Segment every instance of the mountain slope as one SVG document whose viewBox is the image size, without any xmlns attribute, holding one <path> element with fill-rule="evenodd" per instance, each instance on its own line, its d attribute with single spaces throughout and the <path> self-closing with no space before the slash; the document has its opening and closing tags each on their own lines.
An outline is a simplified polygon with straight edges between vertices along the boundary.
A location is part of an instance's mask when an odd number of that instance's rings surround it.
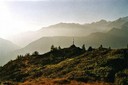
<svg viewBox="0 0 128 85">
<path fill-rule="evenodd" d="M 113 28 L 121 28 L 124 23 L 128 22 L 128 16 L 126 17 L 120 18 L 114 21 L 110 21 L 102 20 L 88 24 L 84 24 L 70 23 L 60 23 L 46 27 L 41 28 L 40 30 L 27 32 L 26 33 L 22 33 L 18 35 L 13 36 L 9 38 L 8 39 L 17 44 L 20 46 L 24 47 L 25 46 L 34 41 L 39 39 L 43 37 L 59 36 L 65 36 L 67 37 L 72 36 L 76 37 L 81 36 L 86 36 L 92 33 L 97 32 L 106 32 L 112 29 Z M 23 40 L 24 38 L 24 42 Z"/>
<path fill-rule="evenodd" d="M 11 42 L 7 40 L 5 40 L 1 38 L 0 39 L 0 65 L 3 65 L 4 64 L 11 59 L 8 54 L 13 51 L 18 49 L 19 47 Z M 8 57 L 7 58 L 7 56 L 8 56 Z"/>
<path fill-rule="evenodd" d="M 69 81 L 75 80 L 79 82 L 103 82 L 114 83 L 117 85 L 126 85 L 128 84 L 127 80 L 128 70 L 128 49 L 115 49 L 105 48 L 101 47 L 97 49 L 95 49 L 84 51 L 78 47 L 77 47 L 74 45 L 73 45 L 68 48 L 60 49 L 56 49 L 42 55 L 38 54 L 20 56 L 15 60 L 8 62 L 7 64 L 0 68 L 0 81 L 5 82 L 3 81 L 22 82 L 30 81 L 31 82 L 35 80 L 48 78 L 52 79 L 59 78 L 63 78 L 67 79 L 65 80 L 60 84 L 69 83 L 71 82 Z"/>
<path fill-rule="evenodd" d="M 27 51 L 27 53 L 31 53 L 35 51 L 39 51 L 40 53 L 44 53 L 50 50 L 51 49 L 49 49 L 52 44 L 54 44 L 56 46 L 67 47 L 67 46 L 72 44 L 73 38 L 75 39 L 75 43 L 76 45 L 81 47 L 84 43 L 86 47 L 89 47 L 90 45 L 94 47 L 97 47 L 101 45 L 102 43 L 105 47 L 109 47 L 109 46 L 113 48 L 125 48 L 127 46 L 128 42 L 128 34 L 127 36 L 128 30 L 128 22 L 123 25 L 122 26 L 120 29 L 114 28 L 109 31 L 105 33 L 98 32 L 90 34 L 89 36 L 83 37 L 68 37 L 62 36 L 58 37 L 60 36 L 56 37 L 43 37 L 31 43 L 25 47 L 17 51 L 16 53 L 21 54 L 25 54 Z"/>
<path fill-rule="evenodd" d="M 105 27 L 110 23 L 106 21 L 104 24 L 100 22 L 103 22 L 101 21 L 91 24 L 84 25 L 73 23 L 60 23 L 46 27 L 44 27 L 41 29 L 40 30 L 31 32 L 32 31 L 28 32 L 19 34 L 20 35 L 13 36 L 10 38 L 8 39 L 16 43 L 21 46 L 25 46 L 30 43 L 40 38 L 45 37 L 60 36 L 86 36 L 90 34 L 91 33 L 98 32 L 96 31 L 100 32 L 98 31 L 102 32 L 108 30 L 110 30 Z"/>
<path fill-rule="evenodd" d="M 108 47 L 109 46 L 113 47 L 114 48 L 125 48 L 127 46 L 128 42 L 128 34 L 127 36 L 128 30 L 128 22 L 124 24 L 123 24 L 121 28 L 121 29 L 114 28 L 109 31 L 106 33 L 94 33 L 86 37 L 86 41 L 88 41 L 85 43 L 92 45 L 93 46 L 97 45 L 102 44 Z"/>
<path fill-rule="evenodd" d="M 124 17 L 118 19 L 114 21 L 109 24 L 109 27 L 116 28 L 121 28 L 123 24 L 124 25 L 127 21 L 128 23 L 128 16 Z"/>
</svg>

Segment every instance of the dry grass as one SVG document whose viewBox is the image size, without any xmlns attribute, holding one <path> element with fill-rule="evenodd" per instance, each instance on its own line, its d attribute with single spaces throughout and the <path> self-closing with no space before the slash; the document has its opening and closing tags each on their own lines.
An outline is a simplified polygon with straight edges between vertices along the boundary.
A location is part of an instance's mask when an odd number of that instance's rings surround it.
<svg viewBox="0 0 128 85">
<path fill-rule="evenodd" d="M 99 82 L 89 83 L 79 82 L 74 80 L 70 81 L 66 79 L 62 78 L 63 79 L 58 78 L 60 79 L 55 79 L 41 78 L 43 79 L 29 80 L 22 83 L 17 84 L 20 85 L 112 85 L 114 84 L 104 83 L 97 83 Z"/>
</svg>

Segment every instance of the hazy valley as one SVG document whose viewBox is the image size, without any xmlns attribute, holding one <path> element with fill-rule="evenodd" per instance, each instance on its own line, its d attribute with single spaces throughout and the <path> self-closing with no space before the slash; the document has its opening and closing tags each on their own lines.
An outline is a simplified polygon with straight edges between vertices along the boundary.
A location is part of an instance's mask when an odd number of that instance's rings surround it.
<svg viewBox="0 0 128 85">
<path fill-rule="evenodd" d="M 102 20 L 99 21 L 86 24 L 70 23 L 60 23 L 46 27 L 42 27 L 40 30 L 27 32 L 19 34 L 14 36 L 11 36 L 7 39 L 13 42 L 22 47 L 23 47 L 34 41 L 39 39 L 43 37 L 54 37 L 58 36 L 73 37 L 81 37 L 85 36 L 84 37 L 92 34 L 93 33 L 97 32 L 101 32 L 105 33 L 109 31 L 114 28 L 121 29 L 124 24 L 128 22 L 128 17 L 122 17 L 124 18 L 120 18 L 114 21 L 110 21 Z"/>
<path fill-rule="evenodd" d="M 128 53 L 128 17 L 124 17 L 118 19 L 114 21 L 109 21 L 103 20 L 89 24 L 85 24 L 81 25 L 82 24 L 68 23 L 61 23 L 49 26 L 50 27 L 44 27 L 40 30 L 17 35 L 10 39 L 10 41 L 4 39 L 0 39 L 0 79 L 1 83 L 7 84 L 22 85 L 28 85 L 28 84 L 32 85 L 38 82 L 38 84 L 45 85 L 50 81 L 49 84 L 61 85 L 62 84 L 71 84 L 75 85 L 82 84 L 80 85 L 87 83 L 91 85 L 100 85 L 98 84 L 105 85 L 111 85 L 115 84 L 120 85 L 124 85 L 128 84 L 127 80 L 128 72 L 127 73 L 128 68 L 127 65 L 128 57 L 127 59 Z"/>
<path fill-rule="evenodd" d="M 128 17 L 123 17 L 125 18 L 120 18 L 114 21 L 108 22 L 104 20 L 86 25 L 74 24 L 62 23 L 54 25 L 47 27 L 35 32 L 32 32 L 32 35 L 27 36 L 26 34 L 22 36 L 21 34 L 18 38 L 15 39 L 20 43 L 16 43 L 19 44 L 24 44 L 29 43 L 29 44 L 22 48 L 12 53 L 12 56 L 20 55 L 21 54 L 23 55 L 27 53 L 31 53 L 35 51 L 37 51 L 41 53 L 44 53 L 49 51 L 51 46 L 52 45 L 64 47 L 66 47 L 72 44 L 73 39 L 74 37 L 75 44 L 80 47 L 81 47 L 84 43 L 86 47 L 87 47 L 91 46 L 96 47 L 100 46 L 101 44 L 105 46 L 106 47 L 119 48 L 123 48 L 127 47 L 128 41 L 128 34 L 127 36 L 128 30 Z M 87 32 L 89 31 L 85 31 L 89 29 L 93 31 Z M 48 34 L 44 36 L 44 33 Z M 44 30 L 44 29 L 48 31 L 47 32 L 45 31 Z M 65 31 L 61 30 L 64 29 L 65 29 Z M 89 28 L 85 27 L 88 26 Z M 50 29 L 51 31 L 51 32 L 49 31 Z M 95 28 L 96 26 L 96 30 Z M 12 42 L 14 42 L 13 40 Z M 24 39 L 26 40 L 23 40 Z"/>
<path fill-rule="evenodd" d="M 51 47 L 51 45 L 55 45 L 56 46 L 66 47 L 72 44 L 73 38 L 74 38 L 75 44 L 80 47 L 80 48 L 84 43 L 86 47 L 93 46 L 93 47 L 98 47 L 99 45 L 101 45 L 101 44 L 104 45 L 105 47 L 112 47 L 112 48 L 125 48 L 127 45 L 128 44 L 128 36 L 127 33 L 128 33 L 128 17 L 123 17 L 123 18 L 120 18 L 114 21 L 109 21 L 109 22 L 105 20 L 102 20 L 97 22 L 94 22 L 90 24 L 83 24 L 83 25 L 80 25 L 80 24 L 75 24 L 75 23 L 59 23 L 59 24 L 52 25 L 47 27 L 44 27 L 41 29 L 37 31 L 33 32 L 28 32 L 14 36 L 13 36 L 13 38 L 10 38 L 10 41 L 12 41 L 12 42 L 7 42 L 7 43 L 10 43 L 10 45 L 8 46 L 8 44 L 5 43 L 1 43 L 1 46 L 7 46 L 8 48 L 4 48 L 3 50 L 2 47 L 1 47 L 1 56 L 4 56 L 7 57 L 6 59 L 5 58 L 1 57 L 1 59 L 3 59 L 4 60 L 4 62 L 6 62 L 9 61 L 10 59 L 15 59 L 17 55 L 25 55 L 26 53 L 33 53 L 34 51 L 37 51 L 41 53 L 45 53 L 45 52 L 48 52 L 50 49 L 49 49 Z M 14 44 L 12 45 L 12 42 L 17 44 L 17 45 Z M 10 57 L 7 57 L 8 54 Z M 9 46 L 12 45 L 12 47 Z M 3 63 L 0 64 L 3 65 Z M 3 39 L 1 39 L 2 41 Z"/>
</svg>

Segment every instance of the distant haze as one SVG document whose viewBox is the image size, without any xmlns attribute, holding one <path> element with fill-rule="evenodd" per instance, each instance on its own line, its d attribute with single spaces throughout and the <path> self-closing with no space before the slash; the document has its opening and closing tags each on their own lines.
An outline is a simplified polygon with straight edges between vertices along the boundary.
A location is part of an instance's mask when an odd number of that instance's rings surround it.
<svg viewBox="0 0 128 85">
<path fill-rule="evenodd" d="M 127 11 L 128 5 L 127 6 L 128 0 L 22 0 L 24 1 L 18 0 L 19 1 L 13 0 L 3 0 L 1 1 L 0 2 L 0 37 L 2 38 L 6 38 L 6 39 L 10 36 L 23 32 L 29 31 L 33 31 L 41 29 L 43 27 L 58 23 L 62 22 L 69 23 L 81 23 L 81 24 L 93 22 L 98 21 L 102 19 L 108 20 L 109 21 L 114 20 L 120 17 L 123 17 L 128 15 L 128 9 Z"/>
</svg>

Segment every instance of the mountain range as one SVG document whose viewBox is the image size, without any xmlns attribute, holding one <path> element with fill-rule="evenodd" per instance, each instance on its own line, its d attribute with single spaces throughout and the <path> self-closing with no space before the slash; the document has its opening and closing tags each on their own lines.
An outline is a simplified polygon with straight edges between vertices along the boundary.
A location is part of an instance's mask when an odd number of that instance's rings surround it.
<svg viewBox="0 0 128 85">
<path fill-rule="evenodd" d="M 60 23 L 46 27 L 44 27 L 39 30 L 35 31 L 31 31 L 24 33 L 22 33 L 18 35 L 13 36 L 7 39 L 13 42 L 22 47 L 26 46 L 30 43 L 43 37 L 63 36 L 70 37 L 68 36 L 73 37 L 81 37 L 90 35 L 91 33 L 100 32 L 107 32 L 111 30 L 113 28 L 121 28 L 123 24 L 126 24 L 124 23 L 128 22 L 128 17 L 122 17 L 124 18 L 120 18 L 114 21 L 110 21 L 102 20 L 95 22 L 87 24 L 70 23 Z"/>
<path fill-rule="evenodd" d="M 127 47 L 128 41 L 128 34 L 127 36 L 128 30 L 128 22 L 127 22 L 124 24 L 119 28 L 114 28 L 107 32 L 103 33 L 104 32 L 99 32 L 93 33 L 87 36 L 76 36 L 72 37 L 64 36 L 46 37 L 43 37 L 33 42 L 32 42 L 23 48 L 19 50 L 18 49 L 16 53 L 20 54 L 31 53 L 35 51 L 37 51 L 41 53 L 44 53 L 50 50 L 51 45 L 59 46 L 63 47 L 67 47 L 67 46 L 72 44 L 73 43 L 73 39 L 74 37 L 74 41 L 76 45 L 80 47 L 81 47 L 84 43 L 86 47 L 93 46 L 93 47 L 97 47 L 101 45 L 101 44 L 106 47 L 117 48 L 123 48 Z"/>
<path fill-rule="evenodd" d="M 86 48 L 90 46 L 95 47 L 93 48 L 100 46 L 101 44 L 106 47 L 117 48 L 123 48 L 127 47 L 128 41 L 128 34 L 127 36 L 128 30 L 128 17 L 122 17 L 124 18 L 120 18 L 114 21 L 111 21 L 101 20 L 97 22 L 94 22 L 90 24 L 82 24 L 84 25 L 73 23 L 61 23 L 47 27 L 43 27 L 43 28 L 37 31 L 29 32 L 23 33 L 25 34 L 20 34 L 20 36 L 17 35 L 17 36 L 13 38 L 15 40 L 7 41 L 1 38 L 1 42 L 4 41 L 11 43 L 12 46 L 12 47 L 9 47 L 11 46 L 5 43 L 5 42 L 0 44 L 2 46 L 0 50 L 1 50 L 0 59 L 1 64 L 0 65 L 3 65 L 3 63 L 8 61 L 11 59 L 15 59 L 17 55 L 24 55 L 27 53 L 34 53 L 32 52 L 37 51 L 40 53 L 44 53 L 49 51 L 51 46 L 53 45 L 59 47 L 59 46 L 64 47 L 66 47 L 72 44 L 73 42 L 73 37 L 74 39 L 75 45 L 79 46 L 80 48 L 84 43 L 86 47 Z M 13 46 L 11 42 L 15 42 L 17 44 L 21 46 L 21 47 L 24 46 L 23 48 L 20 48 L 13 44 Z M 17 48 L 19 50 L 14 50 Z M 8 55 L 10 56 L 5 56 Z M 9 49 L 9 53 L 8 51 Z"/>
</svg>

